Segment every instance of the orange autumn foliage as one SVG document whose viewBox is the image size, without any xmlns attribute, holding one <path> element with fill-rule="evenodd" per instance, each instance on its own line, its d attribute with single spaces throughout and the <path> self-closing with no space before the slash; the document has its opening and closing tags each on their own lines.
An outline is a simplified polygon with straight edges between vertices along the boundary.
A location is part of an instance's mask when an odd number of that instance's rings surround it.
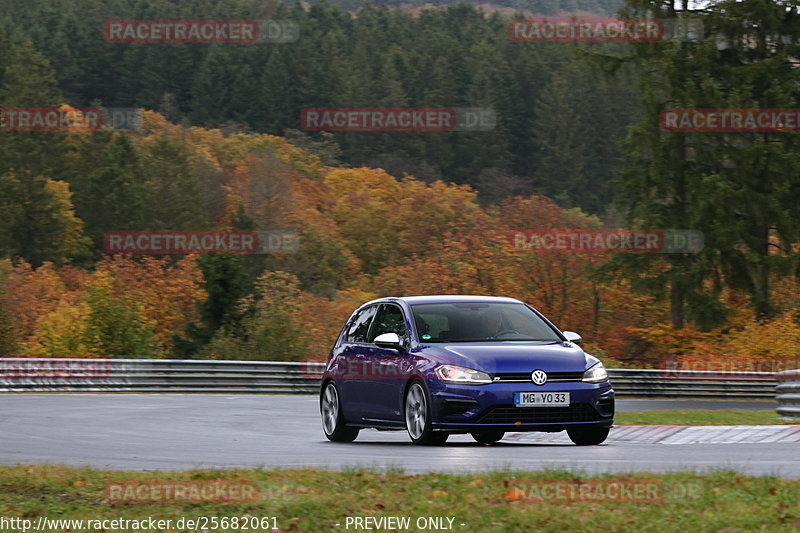
<svg viewBox="0 0 800 533">
<path fill-rule="evenodd" d="M 141 312 L 144 322 L 152 324 L 158 341 L 165 349 L 171 346 L 171 334 L 181 332 L 186 323 L 197 319 L 197 304 L 206 297 L 200 285 L 201 275 L 193 257 L 187 257 L 172 264 L 170 260 L 160 260 L 148 257 L 138 261 L 123 257 L 107 257 L 99 262 L 93 274 L 69 267 L 58 270 L 49 262 L 36 269 L 24 262 L 14 265 L 9 261 L 0 262 L 5 281 L 3 293 L 9 310 L 15 318 L 15 328 L 21 356 L 44 356 L 75 357 L 98 356 L 103 354 L 93 353 L 80 340 L 80 333 L 89 312 L 85 299 L 89 285 L 101 277 L 110 279 L 116 299 L 122 304 Z"/>
<path fill-rule="evenodd" d="M 275 302 L 271 311 L 286 311 L 314 360 L 323 359 L 347 317 L 359 304 L 379 296 L 450 293 L 504 295 L 525 300 L 543 312 L 561 328 L 582 333 L 588 351 L 628 366 L 658 366 L 668 357 L 680 357 L 683 361 L 797 359 L 800 340 L 797 311 L 800 306 L 800 287 L 794 277 L 775 278 L 771 283 L 777 314 L 768 321 L 756 321 L 742 294 L 723 295 L 732 312 L 723 326 L 705 333 L 691 327 L 678 331 L 664 325 L 668 317 L 667 303 L 634 292 L 621 275 L 597 272 L 610 256 L 599 254 L 540 254 L 512 249 L 507 237 L 510 230 L 600 228 L 602 222 L 577 210 L 563 210 L 545 196 L 508 198 L 495 206 L 481 209 L 474 189 L 441 181 L 428 183 L 409 177 L 398 179 L 380 169 L 327 167 L 316 157 L 275 136 L 260 134 L 227 134 L 220 130 L 172 125 L 157 113 L 143 112 L 143 128 L 131 136 L 134 144 L 145 152 L 165 137 L 180 147 L 190 163 L 203 170 L 196 175 L 217 187 L 212 222 L 217 228 L 231 228 L 242 210 L 257 229 L 288 229 L 301 236 L 298 252 L 282 256 L 248 257 L 248 275 L 255 280 L 261 271 L 289 273 L 297 284 L 296 298 L 283 310 Z M 95 355 L 76 333 L 87 320 L 86 294 L 93 284 L 110 285 L 112 304 L 131 307 L 153 331 L 163 354 L 169 354 L 172 335 L 182 333 L 187 323 L 198 322 L 197 304 L 207 298 L 195 259 L 106 257 L 89 272 L 45 263 L 40 269 L 0 260 L 0 281 L 21 352 L 30 355 L 55 352 Z M 263 324 L 255 324 L 254 331 L 263 331 Z"/>
<path fill-rule="evenodd" d="M 138 260 L 122 256 L 105 257 L 96 265 L 95 276 L 108 275 L 113 279 L 114 293 L 123 301 L 139 307 L 142 316 L 145 321 L 153 324 L 156 337 L 163 346 L 171 346 L 170 334 L 182 332 L 185 325 L 199 319 L 197 305 L 207 296 L 201 286 L 202 275 L 197 265 L 195 256 L 187 256 L 177 261 L 144 257 Z"/>
<path fill-rule="evenodd" d="M 0 265 L 5 280 L 4 293 L 9 311 L 15 319 L 15 328 L 21 349 L 36 341 L 36 333 L 39 321 L 42 317 L 55 311 L 63 302 L 74 303 L 80 299 L 80 287 L 87 278 L 85 274 L 75 269 L 58 270 L 52 263 L 45 263 L 35 270 L 30 264 L 23 262 L 13 263 L 9 260 L 1 260 Z"/>
</svg>

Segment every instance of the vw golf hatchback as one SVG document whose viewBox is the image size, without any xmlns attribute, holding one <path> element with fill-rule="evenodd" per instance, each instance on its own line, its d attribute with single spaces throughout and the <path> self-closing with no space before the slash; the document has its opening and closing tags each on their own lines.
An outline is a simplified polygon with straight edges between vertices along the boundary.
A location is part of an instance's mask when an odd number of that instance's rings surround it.
<svg viewBox="0 0 800 533">
<path fill-rule="evenodd" d="M 604 442 L 613 423 L 614 395 L 602 362 L 580 348 L 581 337 L 571 331 L 562 332 L 531 306 L 513 298 L 453 295 L 377 299 L 360 306 L 346 323 L 329 356 L 321 384 L 320 405 L 324 432 L 329 441 L 352 442 L 363 428 L 407 431 L 414 444 L 442 445 L 450 434 L 469 433 L 479 444 L 500 441 L 507 431 L 567 432 L 571 440 L 578 445 L 594 445 Z"/>
</svg>

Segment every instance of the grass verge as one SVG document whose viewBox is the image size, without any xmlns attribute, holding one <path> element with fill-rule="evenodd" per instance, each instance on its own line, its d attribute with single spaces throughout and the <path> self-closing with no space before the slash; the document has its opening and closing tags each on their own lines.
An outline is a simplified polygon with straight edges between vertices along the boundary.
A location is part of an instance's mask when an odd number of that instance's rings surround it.
<svg viewBox="0 0 800 533">
<path fill-rule="evenodd" d="M 424 530 L 549 532 L 602 531 L 668 532 L 673 531 L 712 532 L 758 531 L 769 532 L 800 530 L 800 481 L 771 477 L 751 477 L 724 470 L 703 475 L 692 473 L 582 476 L 562 471 L 406 475 L 400 471 L 353 470 L 341 472 L 321 470 L 199 470 L 179 472 L 119 472 L 55 466 L 0 467 L 0 516 L 25 518 L 36 522 L 40 516 L 61 519 L 82 519 L 173 520 L 172 527 L 157 530 L 188 531 L 201 528 L 176 527 L 176 520 L 203 517 L 276 517 L 265 524 L 269 527 L 245 528 L 249 531 L 285 531 L 355 531 L 354 517 L 409 517 L 410 527 L 388 527 L 382 531 L 421 531 L 419 519 L 442 517 L 439 527 L 428 527 Z M 138 481 L 176 482 L 188 480 L 203 482 L 246 480 L 258 486 L 258 500 L 250 503 L 108 503 L 108 484 Z M 229 526 L 205 529 L 212 531 L 243 531 Z M 83 530 L 120 531 L 116 527 L 83 528 Z"/>
<path fill-rule="evenodd" d="M 705 410 L 698 409 L 686 410 L 662 410 L 622 412 L 617 412 L 614 417 L 615 425 L 648 425 L 653 424 L 676 425 L 757 425 L 790 424 L 791 422 L 782 421 L 774 410 L 755 410 L 735 409 Z"/>
</svg>

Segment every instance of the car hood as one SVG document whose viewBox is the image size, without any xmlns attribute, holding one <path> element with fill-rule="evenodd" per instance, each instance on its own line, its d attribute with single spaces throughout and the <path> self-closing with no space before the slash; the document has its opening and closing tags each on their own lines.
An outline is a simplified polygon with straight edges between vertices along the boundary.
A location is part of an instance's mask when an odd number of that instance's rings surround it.
<svg viewBox="0 0 800 533">
<path fill-rule="evenodd" d="M 428 344 L 421 348 L 424 353 L 441 364 L 450 364 L 472 368 L 492 374 L 498 372 L 529 372 L 535 369 L 540 369 L 546 372 L 575 372 L 582 371 L 595 364 L 598 360 L 585 352 L 578 346 L 572 343 L 558 342 L 549 343 L 533 342 L 505 342 L 501 343 L 480 343 Z"/>
</svg>

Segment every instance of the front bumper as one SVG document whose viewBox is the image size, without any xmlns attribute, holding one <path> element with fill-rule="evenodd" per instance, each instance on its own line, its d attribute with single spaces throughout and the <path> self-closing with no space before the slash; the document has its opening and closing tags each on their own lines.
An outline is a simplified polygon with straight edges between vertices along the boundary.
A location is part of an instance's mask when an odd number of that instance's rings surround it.
<svg viewBox="0 0 800 533">
<path fill-rule="evenodd" d="M 581 382 L 553 382 L 538 386 L 528 383 L 495 383 L 483 385 L 461 385 L 445 384 L 436 380 L 428 383 L 432 400 L 433 428 L 440 431 L 457 432 L 475 432 L 483 430 L 518 431 L 538 431 L 557 432 L 573 427 L 609 427 L 613 426 L 614 406 L 614 392 L 609 382 L 596 384 Z M 563 407 L 515 407 L 513 393 L 527 391 L 550 392 L 570 392 L 570 405 Z"/>
</svg>

